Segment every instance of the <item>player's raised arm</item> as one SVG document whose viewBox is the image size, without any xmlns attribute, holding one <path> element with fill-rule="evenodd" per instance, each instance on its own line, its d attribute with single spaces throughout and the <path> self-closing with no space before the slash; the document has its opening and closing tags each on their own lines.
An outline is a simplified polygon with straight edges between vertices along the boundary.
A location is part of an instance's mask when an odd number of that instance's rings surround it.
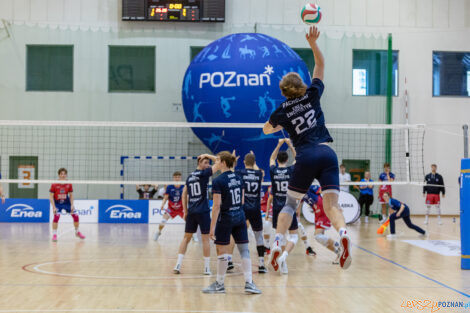
<svg viewBox="0 0 470 313">
<path fill-rule="evenodd" d="M 290 139 L 286 139 L 283 141 L 285 141 L 291 151 L 293 155 L 294 163 L 295 161 L 296 155 L 296 151 Z"/>
<path fill-rule="evenodd" d="M 285 141 L 285 139 L 279 139 L 278 144 L 274 150 L 273 151 L 270 157 L 270 166 L 275 166 L 276 164 L 276 159 L 280 149 L 282 145 Z"/>
<path fill-rule="evenodd" d="M 324 75 L 324 68 L 325 66 L 324 57 L 320 49 L 317 44 L 317 40 L 320 36 L 320 32 L 317 27 L 313 26 L 311 27 L 310 27 L 309 31 L 306 35 L 306 39 L 310 46 L 314 55 L 315 65 L 313 73 L 313 79 L 317 78 L 323 81 Z"/>
</svg>

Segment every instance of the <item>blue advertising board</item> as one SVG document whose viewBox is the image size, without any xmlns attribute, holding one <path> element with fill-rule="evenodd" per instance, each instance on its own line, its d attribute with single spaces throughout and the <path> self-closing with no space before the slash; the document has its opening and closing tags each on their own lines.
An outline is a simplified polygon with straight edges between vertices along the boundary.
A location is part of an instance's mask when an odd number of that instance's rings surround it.
<svg viewBox="0 0 470 313">
<path fill-rule="evenodd" d="M 6 199 L 5 204 L 0 204 L 0 222 L 39 223 L 48 223 L 50 216 L 50 203 L 48 199 Z"/>
<path fill-rule="evenodd" d="M 100 200 L 98 205 L 99 209 L 99 223 L 148 223 L 149 203 L 147 200 Z"/>
</svg>

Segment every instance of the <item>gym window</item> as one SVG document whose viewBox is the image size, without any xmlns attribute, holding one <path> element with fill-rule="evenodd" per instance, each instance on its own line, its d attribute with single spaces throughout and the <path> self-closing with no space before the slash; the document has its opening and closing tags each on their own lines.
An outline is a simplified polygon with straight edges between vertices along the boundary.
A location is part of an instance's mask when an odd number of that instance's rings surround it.
<svg viewBox="0 0 470 313">
<path fill-rule="evenodd" d="M 155 66 L 155 46 L 109 46 L 109 62 L 108 85 L 109 92 L 155 92 L 155 77 L 156 73 Z"/>
<path fill-rule="evenodd" d="M 433 96 L 459 96 L 470 97 L 470 52 L 445 52 L 433 51 Z"/>
<path fill-rule="evenodd" d="M 353 50 L 352 88 L 353 95 L 362 96 L 387 96 L 387 60 L 388 50 Z M 392 51 L 392 96 L 398 96 L 398 51 Z"/>
<path fill-rule="evenodd" d="M 73 45 L 26 45 L 26 91 L 73 91 Z"/>
</svg>

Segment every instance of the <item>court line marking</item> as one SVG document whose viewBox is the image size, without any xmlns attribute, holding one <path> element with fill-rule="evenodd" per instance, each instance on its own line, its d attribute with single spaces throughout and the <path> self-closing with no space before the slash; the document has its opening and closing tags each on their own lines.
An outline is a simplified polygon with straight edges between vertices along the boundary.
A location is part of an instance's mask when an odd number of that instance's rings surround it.
<svg viewBox="0 0 470 313">
<path fill-rule="evenodd" d="M 209 277 L 215 277 L 217 274 L 207 275 L 194 275 L 190 276 L 180 275 L 175 274 L 172 276 L 148 276 L 144 277 L 132 276 L 126 276 L 122 277 L 118 276 L 97 276 L 93 275 L 71 274 L 62 273 L 54 272 L 50 272 L 45 270 L 41 270 L 39 267 L 46 265 L 53 264 L 63 264 L 76 262 L 78 263 L 85 262 L 108 261 L 123 261 L 123 259 L 88 259 L 86 260 L 68 260 L 37 263 L 28 264 L 23 266 L 22 269 L 28 272 L 36 274 L 40 274 L 56 276 L 63 277 L 86 278 L 95 279 L 116 279 L 139 280 L 164 280 L 187 279 L 197 279 Z M 238 276 L 244 274 L 241 272 L 235 272 L 231 273 L 227 273 L 226 276 Z M 234 265 L 241 266 L 241 263 L 234 263 Z M 34 266 L 32 271 L 29 268 L 30 266 Z M 136 261 L 131 259 L 125 261 Z M 142 259 L 138 259 L 137 261 Z"/>
<path fill-rule="evenodd" d="M 386 258 L 378 254 L 355 244 L 352 245 L 356 247 L 383 260 L 388 262 L 401 268 L 412 273 L 428 280 L 448 289 L 458 293 L 470 299 L 470 295 L 456 289 L 436 280 L 425 275 L 415 271 L 392 260 Z"/>
</svg>

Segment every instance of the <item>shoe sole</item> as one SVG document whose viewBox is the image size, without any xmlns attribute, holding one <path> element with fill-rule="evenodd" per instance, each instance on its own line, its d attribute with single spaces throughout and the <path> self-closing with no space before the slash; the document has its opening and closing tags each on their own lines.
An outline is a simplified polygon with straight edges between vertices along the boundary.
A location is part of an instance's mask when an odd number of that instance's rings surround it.
<svg viewBox="0 0 470 313">
<path fill-rule="evenodd" d="M 260 294 L 263 293 L 259 290 L 255 290 L 251 289 L 249 290 L 245 289 L 245 293 L 248 294 Z"/>
<path fill-rule="evenodd" d="M 279 249 L 273 249 L 271 259 L 271 263 L 270 261 L 272 268 L 273 266 L 274 271 L 278 271 L 279 267 L 279 265 L 277 261 L 281 253 L 281 250 Z"/>
<path fill-rule="evenodd" d="M 202 293 L 207 294 L 224 294 L 226 293 L 225 290 L 221 291 L 207 291 L 203 290 Z"/>
<path fill-rule="evenodd" d="M 351 265 L 352 257 L 351 259 L 350 249 L 351 251 L 350 243 L 350 239 L 347 237 L 343 237 L 342 239 L 341 237 L 341 242 L 343 249 L 342 254 L 340 260 L 340 265 L 343 269 L 347 269 Z"/>
<path fill-rule="evenodd" d="M 268 273 L 267 269 L 262 269 L 264 270 L 260 270 L 257 272 L 261 274 Z"/>
</svg>

